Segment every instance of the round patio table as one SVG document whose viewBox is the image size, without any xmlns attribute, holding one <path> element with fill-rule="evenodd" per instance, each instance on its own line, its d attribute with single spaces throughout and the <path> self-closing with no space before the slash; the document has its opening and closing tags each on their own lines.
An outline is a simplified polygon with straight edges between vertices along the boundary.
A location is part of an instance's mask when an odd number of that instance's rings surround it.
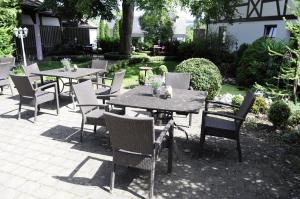
<svg viewBox="0 0 300 199">
<path fill-rule="evenodd" d="M 145 72 L 145 76 L 144 85 L 146 82 L 146 75 L 148 70 L 152 70 L 152 67 L 145 66 L 143 67 L 139 67 L 140 70 Z"/>
</svg>

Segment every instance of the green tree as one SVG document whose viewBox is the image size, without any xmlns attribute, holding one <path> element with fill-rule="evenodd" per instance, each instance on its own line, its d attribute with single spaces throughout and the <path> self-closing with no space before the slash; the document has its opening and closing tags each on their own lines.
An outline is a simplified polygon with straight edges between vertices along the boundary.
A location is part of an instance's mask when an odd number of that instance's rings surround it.
<svg viewBox="0 0 300 199">
<path fill-rule="evenodd" d="M 139 18 L 139 22 L 141 26 L 141 29 L 145 31 L 146 35 L 145 40 L 148 42 L 155 43 L 159 40 L 162 42 L 166 42 L 172 39 L 173 33 L 173 23 L 174 23 L 176 19 L 175 15 L 168 10 L 166 9 L 159 9 L 161 10 L 155 9 L 157 10 L 147 11 Z"/>
<path fill-rule="evenodd" d="M 282 57 L 285 61 L 280 68 L 279 75 L 274 77 L 277 81 L 277 85 L 273 83 L 274 84 L 266 84 L 266 86 L 262 86 L 258 84 L 255 85 L 257 89 L 265 92 L 272 96 L 277 97 L 288 97 L 292 96 L 295 104 L 298 100 L 298 88 L 300 85 L 300 1 L 293 1 L 295 8 L 294 14 L 297 18 L 296 22 L 286 22 L 286 29 L 291 32 L 291 41 L 294 43 L 293 48 L 286 44 L 286 52 L 284 53 L 273 50 L 269 46 L 268 48 L 271 56 L 278 56 Z M 282 88 L 282 84 L 284 85 Z"/>
<path fill-rule="evenodd" d="M 116 20 L 113 28 L 113 38 L 117 40 L 121 39 L 120 38 L 120 23 L 121 21 L 120 20 Z"/>
<path fill-rule="evenodd" d="M 106 38 L 105 31 L 105 21 L 102 19 L 100 19 L 99 27 L 98 38 L 100 40 L 104 40 Z"/>
<path fill-rule="evenodd" d="M 110 38 L 110 29 L 108 23 L 106 23 L 105 26 L 105 38 L 108 39 Z"/>
<path fill-rule="evenodd" d="M 17 0 L 1 0 L 0 3 L 0 57 L 10 55 L 12 55 L 14 51 L 13 33 L 13 29 L 17 26 L 17 16 L 20 10 L 19 9 L 19 1 Z"/>
</svg>

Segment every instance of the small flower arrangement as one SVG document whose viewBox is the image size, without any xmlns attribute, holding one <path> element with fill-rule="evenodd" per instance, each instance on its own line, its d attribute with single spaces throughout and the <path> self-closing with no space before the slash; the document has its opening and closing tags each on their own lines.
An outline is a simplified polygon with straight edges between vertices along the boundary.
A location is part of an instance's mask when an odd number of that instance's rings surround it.
<svg viewBox="0 0 300 199">
<path fill-rule="evenodd" d="M 65 71 L 69 71 L 71 68 L 71 59 L 67 58 L 63 58 L 61 61 L 61 62 L 64 67 Z"/>
<path fill-rule="evenodd" d="M 158 91 L 161 86 L 162 86 L 163 82 L 161 77 L 159 76 L 154 76 L 149 80 L 150 84 L 150 85 L 153 89 L 153 94 L 156 95 L 158 94 Z"/>
</svg>

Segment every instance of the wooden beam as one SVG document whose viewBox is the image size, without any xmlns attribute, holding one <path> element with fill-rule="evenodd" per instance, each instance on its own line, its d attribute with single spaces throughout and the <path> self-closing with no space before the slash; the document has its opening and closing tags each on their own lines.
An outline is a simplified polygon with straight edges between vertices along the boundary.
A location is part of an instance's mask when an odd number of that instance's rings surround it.
<svg viewBox="0 0 300 199">
<path fill-rule="evenodd" d="M 287 10 L 288 0 L 285 0 L 284 4 L 284 8 L 283 15 L 285 16 L 287 12 Z"/>
<path fill-rule="evenodd" d="M 280 15 L 280 7 L 279 0 L 276 0 L 277 14 L 279 17 Z"/>
</svg>

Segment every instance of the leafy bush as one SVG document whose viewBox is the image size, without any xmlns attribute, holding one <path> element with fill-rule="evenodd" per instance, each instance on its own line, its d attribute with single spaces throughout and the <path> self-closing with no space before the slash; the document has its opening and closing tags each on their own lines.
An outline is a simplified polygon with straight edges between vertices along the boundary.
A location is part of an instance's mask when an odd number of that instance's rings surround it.
<svg viewBox="0 0 300 199">
<path fill-rule="evenodd" d="M 148 58 L 151 59 L 149 60 L 153 62 L 160 61 L 170 61 L 178 59 L 174 56 L 152 56 Z"/>
<path fill-rule="evenodd" d="M 97 46 L 101 48 L 103 53 L 113 52 L 117 52 L 119 50 L 120 44 L 120 40 L 112 38 L 107 38 L 99 40 L 98 39 Z"/>
<path fill-rule="evenodd" d="M 233 95 L 232 101 L 232 105 L 240 107 L 242 105 L 244 98 L 240 95 L 235 95 L 234 97 Z M 233 107 L 233 112 L 236 113 L 237 113 L 237 112 L 239 109 L 240 108 Z"/>
<path fill-rule="evenodd" d="M 252 86 L 255 82 L 259 83 L 263 83 L 267 81 L 278 74 L 280 70 L 279 70 L 282 63 L 282 57 L 278 56 L 270 56 L 268 47 L 269 48 L 279 53 L 284 53 L 286 50 L 286 45 L 287 43 L 283 41 L 279 41 L 264 37 L 262 37 L 254 42 L 242 53 L 242 57 L 240 58 L 240 62 L 238 63 L 237 74 L 237 80 L 240 85 L 248 86 Z"/>
<path fill-rule="evenodd" d="M 253 104 L 253 105 L 250 110 L 251 113 L 257 114 L 262 113 L 260 114 L 265 114 L 267 112 L 268 108 L 267 102 L 266 101 L 263 97 L 259 96 L 258 96 Z M 232 99 L 232 105 L 234 105 L 240 107 L 242 105 L 244 98 L 240 95 L 234 95 Z M 233 112 L 235 113 L 240 109 L 238 108 L 233 107 Z"/>
<path fill-rule="evenodd" d="M 119 54 L 118 52 L 107 52 L 109 53 L 104 53 L 104 58 L 107 60 L 122 60 L 127 59 L 131 56 Z"/>
<path fill-rule="evenodd" d="M 8 56 L 9 55 L 13 55 L 14 49 L 13 30 L 17 25 L 17 16 L 19 12 L 19 1 L 17 0 L 1 0 L 0 3 L 0 53 L 0 57 Z"/>
<path fill-rule="evenodd" d="M 157 67 L 157 73 L 161 75 L 162 75 L 168 72 L 168 70 L 167 66 L 163 65 L 159 65 L 161 66 Z"/>
<path fill-rule="evenodd" d="M 138 53 L 140 54 L 134 54 L 130 57 L 129 61 L 129 65 L 130 64 L 145 63 L 150 61 L 150 59 L 148 55 L 143 53 Z"/>
<path fill-rule="evenodd" d="M 145 82 L 145 72 L 144 71 L 140 71 L 139 74 L 139 82 L 140 84 L 144 84 Z M 154 75 L 152 70 L 147 70 L 146 74 L 147 78 L 148 79 L 152 77 L 154 76 L 152 75 Z"/>
<path fill-rule="evenodd" d="M 267 102 L 266 101 L 263 97 L 259 96 L 258 96 L 253 104 L 253 105 L 250 111 L 255 114 L 259 114 L 259 113 L 263 114 L 267 112 L 268 108 Z"/>
<path fill-rule="evenodd" d="M 280 100 L 281 101 L 277 101 L 273 103 L 272 103 L 268 113 L 268 117 L 271 122 L 273 123 L 274 127 L 285 127 L 287 124 L 289 118 L 291 114 L 291 112 L 290 108 L 285 102 Z"/>
<path fill-rule="evenodd" d="M 295 127 L 300 124 L 300 111 L 298 110 L 294 111 L 293 111 L 291 116 L 290 117 L 288 121 L 288 125 L 291 127 Z"/>
<path fill-rule="evenodd" d="M 218 68 L 214 63 L 206 59 L 200 58 L 194 58 L 183 61 L 178 66 L 177 64 L 175 71 L 180 72 L 186 72 L 191 73 L 192 78 L 191 83 L 191 85 L 194 89 L 199 90 L 208 91 L 208 99 L 213 99 L 219 92 L 221 88 L 222 78 L 222 77 Z"/>
</svg>

